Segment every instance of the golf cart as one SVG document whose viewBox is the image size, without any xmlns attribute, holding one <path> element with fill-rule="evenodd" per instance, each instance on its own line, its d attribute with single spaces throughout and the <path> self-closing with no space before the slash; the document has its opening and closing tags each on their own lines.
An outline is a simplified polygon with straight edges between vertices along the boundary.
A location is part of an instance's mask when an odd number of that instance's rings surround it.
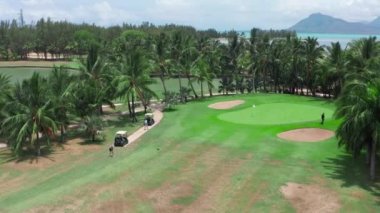
<svg viewBox="0 0 380 213">
<path fill-rule="evenodd" d="M 145 115 L 144 122 L 144 124 L 146 119 L 148 126 L 150 126 L 154 124 L 155 122 L 153 118 L 153 113 L 146 113 Z"/>
<path fill-rule="evenodd" d="M 124 145 L 128 144 L 127 131 L 117 131 L 115 137 L 114 142 L 114 146 L 124 146 Z"/>
</svg>

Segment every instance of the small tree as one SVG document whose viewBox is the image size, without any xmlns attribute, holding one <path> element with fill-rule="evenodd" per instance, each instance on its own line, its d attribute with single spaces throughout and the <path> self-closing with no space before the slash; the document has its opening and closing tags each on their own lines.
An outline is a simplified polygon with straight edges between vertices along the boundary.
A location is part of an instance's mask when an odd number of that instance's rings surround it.
<svg viewBox="0 0 380 213">
<path fill-rule="evenodd" d="M 95 142 L 96 138 L 96 135 L 101 134 L 101 130 L 103 129 L 103 122 L 100 117 L 93 115 L 91 116 L 86 116 L 83 120 L 82 127 L 86 134 L 91 137 L 91 141 L 94 142 Z"/>
<path fill-rule="evenodd" d="M 180 100 L 182 103 L 186 103 L 187 101 L 187 99 L 191 91 L 191 89 L 186 87 L 182 87 L 180 88 L 180 92 L 179 96 Z"/>
<path fill-rule="evenodd" d="M 162 102 L 163 102 L 165 106 L 164 105 L 165 109 L 167 109 L 172 110 L 178 103 L 179 98 L 179 94 L 174 92 L 168 91 L 165 93 L 164 94 L 164 98 Z"/>
</svg>

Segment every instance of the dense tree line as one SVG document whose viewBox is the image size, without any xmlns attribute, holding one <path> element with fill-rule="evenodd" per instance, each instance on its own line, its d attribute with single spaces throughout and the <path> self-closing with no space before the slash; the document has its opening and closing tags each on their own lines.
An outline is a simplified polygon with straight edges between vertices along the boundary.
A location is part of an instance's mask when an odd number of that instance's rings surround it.
<svg viewBox="0 0 380 213">
<path fill-rule="evenodd" d="M 366 149 L 371 170 L 371 178 L 375 178 L 377 143 L 380 139 L 379 115 L 380 43 L 373 37 L 360 39 L 349 44 L 348 49 L 342 49 L 339 43 L 333 43 L 329 46 L 320 46 L 316 38 L 299 39 L 293 32 L 281 31 L 264 31 L 254 28 L 248 37 L 233 31 L 221 34 L 214 30 L 198 31 L 191 27 L 171 25 L 157 26 L 147 23 L 137 26 L 127 25 L 104 28 L 85 24 L 79 25 L 42 19 L 32 26 L 18 26 L 16 21 L 0 23 L 0 39 L 1 58 L 6 59 L 24 59 L 29 51 L 47 54 L 71 56 L 75 55 L 86 56 L 81 62 L 79 75 L 71 75 L 62 67 L 56 67 L 47 80 L 36 74 L 30 79 L 11 86 L 6 76 L 0 76 L 0 110 L 1 132 L 16 153 L 25 146 L 32 145 L 39 155 L 41 137 L 47 139 L 59 129 L 63 141 L 66 128 L 72 117 L 80 118 L 85 130 L 93 138 L 102 125 L 100 117 L 103 103 L 113 107 L 113 100 L 121 98 L 128 104 L 129 114 L 132 121 L 136 122 L 136 102 L 138 101 L 147 109 L 151 99 L 158 95 L 148 87 L 154 82 L 152 76 L 158 77 L 164 90 L 164 99 L 170 109 L 177 101 L 186 102 L 189 97 L 202 98 L 207 94 L 213 96 L 213 88 L 217 88 L 220 94 L 265 92 L 320 96 L 337 99 L 337 117 L 343 120 L 337 131 L 338 143 L 356 156 Z M 178 79 L 179 91 L 167 87 L 165 81 L 170 78 Z M 200 95 L 194 88 L 194 81 L 201 85 Z M 220 84 L 214 85 L 214 79 L 218 79 Z M 182 82 L 185 77 L 187 83 Z"/>
<path fill-rule="evenodd" d="M 195 28 L 188 26 L 179 26 L 174 24 L 161 26 L 156 26 L 147 22 L 137 25 L 123 24 L 122 26 L 100 27 L 95 25 L 83 24 L 75 24 L 65 21 L 53 21 L 49 18 L 46 19 L 42 18 L 36 22 L 30 25 L 26 25 L 15 20 L 9 21 L 0 21 L 0 60 L 23 60 L 28 59 L 28 53 L 33 52 L 38 53 L 40 58 L 49 59 L 48 54 L 55 58 L 60 59 L 65 58 L 67 59 L 73 56 L 86 54 L 91 45 L 96 44 L 106 46 L 110 45 L 114 39 L 118 38 L 124 30 L 136 29 L 153 34 L 158 34 L 162 31 L 167 31 L 179 30 L 187 34 L 198 34 L 202 36 L 219 37 L 219 33 L 215 30 L 211 29 L 202 31 L 196 31 Z"/>
</svg>

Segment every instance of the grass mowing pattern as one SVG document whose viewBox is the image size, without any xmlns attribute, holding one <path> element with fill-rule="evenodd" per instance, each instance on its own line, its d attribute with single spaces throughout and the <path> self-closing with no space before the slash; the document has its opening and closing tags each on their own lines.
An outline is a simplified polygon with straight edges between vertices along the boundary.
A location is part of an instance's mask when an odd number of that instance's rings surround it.
<svg viewBox="0 0 380 213">
<path fill-rule="evenodd" d="M 308 127 L 320 127 L 319 123 L 313 122 L 295 123 L 283 125 L 245 125 L 222 121 L 217 117 L 226 112 L 210 109 L 206 106 L 212 103 L 234 99 L 243 99 L 247 103 L 237 107 L 236 111 L 251 107 L 251 103 L 259 104 L 282 103 L 304 104 L 334 110 L 334 105 L 318 99 L 285 95 L 247 95 L 231 97 L 219 97 L 178 106 L 177 110 L 166 113 L 160 125 L 151 130 L 136 143 L 126 149 L 116 149 L 115 158 L 107 158 L 107 140 L 102 151 L 86 153 L 49 168 L 23 171 L 14 174 L 13 169 L 0 164 L 0 180 L 7 189 L 14 180 L 18 183 L 12 190 L 0 193 L 0 212 L 22 212 L 35 208 L 41 208 L 47 211 L 80 212 L 93 212 L 101 206 L 113 201 L 118 205 L 122 202 L 129 204 L 128 212 L 165 212 L 190 208 L 195 212 L 201 212 L 203 207 L 212 208 L 214 212 L 295 212 L 290 203 L 284 199 L 279 191 L 280 187 L 288 182 L 319 184 L 337 192 L 342 206 L 341 212 L 379 212 L 379 186 L 370 182 L 368 176 L 368 169 L 363 166 L 364 159 L 355 159 L 338 148 L 335 137 L 323 143 L 294 143 L 282 141 L 276 137 L 277 133 L 292 129 Z M 340 122 L 328 118 L 323 128 L 334 130 Z M 105 130 L 109 141 L 116 129 Z M 180 191 L 184 185 L 192 190 Z M 122 128 L 121 122 L 115 128 Z"/>
<path fill-rule="evenodd" d="M 218 118 L 222 120 L 235 123 L 255 125 L 263 125 L 286 124 L 292 123 L 313 122 L 320 122 L 320 117 L 324 111 L 326 120 L 332 118 L 334 112 L 330 109 L 324 107 L 302 104 L 278 103 L 274 103 L 272 104 L 267 104 L 255 105 L 255 107 L 249 107 L 244 109 L 226 113 L 220 115 Z"/>
</svg>

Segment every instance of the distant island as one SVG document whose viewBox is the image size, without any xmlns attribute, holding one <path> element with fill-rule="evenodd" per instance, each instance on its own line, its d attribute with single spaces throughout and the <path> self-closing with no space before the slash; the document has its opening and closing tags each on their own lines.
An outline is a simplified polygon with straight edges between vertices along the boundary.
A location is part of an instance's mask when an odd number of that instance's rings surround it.
<svg viewBox="0 0 380 213">
<path fill-rule="evenodd" d="M 368 23 L 354 22 L 350 22 L 330 16 L 319 13 L 315 13 L 304 19 L 299 22 L 293 26 L 288 29 L 301 33 L 327 33 L 350 34 L 380 34 L 380 17 L 379 17 L 372 21 Z"/>
</svg>

